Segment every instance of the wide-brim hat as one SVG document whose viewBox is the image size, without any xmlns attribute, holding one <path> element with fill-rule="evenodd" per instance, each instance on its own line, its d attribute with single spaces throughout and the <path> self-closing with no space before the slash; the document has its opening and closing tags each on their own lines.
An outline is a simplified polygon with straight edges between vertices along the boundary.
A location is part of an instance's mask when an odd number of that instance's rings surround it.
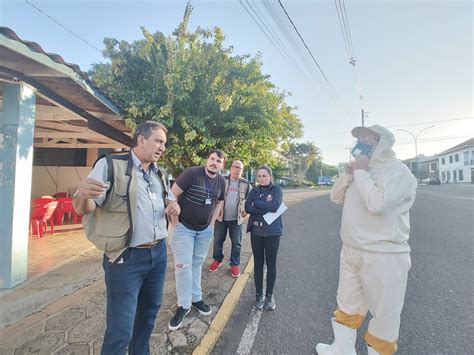
<svg viewBox="0 0 474 355">
<path fill-rule="evenodd" d="M 378 132 L 369 128 L 370 127 L 361 126 L 357 126 L 351 130 L 351 133 L 353 137 L 358 138 L 362 135 L 366 135 L 368 133 L 376 134 L 377 136 L 381 136 L 381 133 Z"/>
</svg>

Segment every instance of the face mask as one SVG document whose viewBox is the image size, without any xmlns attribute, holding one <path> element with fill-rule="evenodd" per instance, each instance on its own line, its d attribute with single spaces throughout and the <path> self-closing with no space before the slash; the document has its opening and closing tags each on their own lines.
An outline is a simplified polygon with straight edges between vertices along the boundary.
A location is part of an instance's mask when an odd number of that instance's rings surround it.
<svg viewBox="0 0 474 355">
<path fill-rule="evenodd" d="M 374 150 L 375 146 L 373 145 L 358 142 L 356 145 L 352 150 L 352 154 L 355 158 L 356 157 L 362 154 L 365 155 L 370 158 Z"/>
</svg>

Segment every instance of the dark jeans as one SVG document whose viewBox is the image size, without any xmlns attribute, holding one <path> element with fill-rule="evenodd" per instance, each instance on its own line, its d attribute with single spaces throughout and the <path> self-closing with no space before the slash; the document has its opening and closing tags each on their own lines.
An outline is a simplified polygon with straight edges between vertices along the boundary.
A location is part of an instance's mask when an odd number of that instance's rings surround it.
<svg viewBox="0 0 474 355">
<path fill-rule="evenodd" d="M 123 254 L 123 263 L 110 263 L 104 255 L 103 264 L 107 296 L 106 329 L 101 354 L 125 354 L 128 346 L 129 355 L 140 354 L 150 354 L 149 341 L 154 325 L 157 313 L 161 305 L 164 285 L 167 261 L 166 242 L 162 241 L 150 249 L 130 248 Z"/>
<path fill-rule="evenodd" d="M 264 237 L 252 234 L 251 235 L 251 243 L 254 260 L 254 275 L 256 291 L 257 295 L 263 295 L 263 275 L 264 263 L 267 267 L 267 277 L 266 294 L 269 295 L 273 294 L 273 290 L 276 278 L 276 260 L 280 242 L 280 236 L 270 236 Z"/>
<path fill-rule="evenodd" d="M 240 265 L 240 253 L 241 249 L 242 229 L 242 224 L 240 225 L 237 224 L 237 220 L 233 221 L 227 221 L 223 220 L 222 222 L 216 221 L 214 231 L 214 238 L 213 259 L 222 262 L 224 257 L 223 252 L 223 245 L 227 235 L 227 231 L 229 231 L 229 236 L 232 244 L 230 260 L 230 265 Z"/>
</svg>

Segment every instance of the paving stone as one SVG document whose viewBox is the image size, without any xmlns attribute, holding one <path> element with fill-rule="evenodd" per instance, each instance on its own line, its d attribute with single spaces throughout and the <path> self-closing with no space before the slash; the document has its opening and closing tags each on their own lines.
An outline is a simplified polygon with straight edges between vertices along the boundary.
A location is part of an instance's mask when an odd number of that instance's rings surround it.
<svg viewBox="0 0 474 355">
<path fill-rule="evenodd" d="M 86 318 L 86 309 L 82 308 L 70 308 L 46 319 L 45 331 L 65 331 Z"/>
<path fill-rule="evenodd" d="M 165 281 L 167 282 L 171 282 L 174 286 L 175 282 L 175 276 L 174 269 L 172 270 L 168 269 L 165 275 Z"/>
<path fill-rule="evenodd" d="M 100 291 L 95 293 L 89 300 L 99 305 L 105 305 L 106 295 L 105 285 L 104 284 L 104 289 Z"/>
<path fill-rule="evenodd" d="M 82 307 L 86 308 L 87 314 L 87 318 L 92 318 L 96 317 L 105 318 L 105 304 L 99 305 L 93 302 L 86 302 L 82 304 Z"/>
<path fill-rule="evenodd" d="M 151 354 L 164 354 L 168 353 L 168 338 L 166 334 L 153 334 L 150 339 L 150 350 Z"/>
<path fill-rule="evenodd" d="M 5 355 L 14 355 L 14 351 L 15 350 L 11 349 L 0 347 L 0 354 Z"/>
<path fill-rule="evenodd" d="M 45 332 L 40 335 L 27 343 L 20 347 L 15 350 L 15 355 L 32 354 L 50 354 L 64 345 L 64 340 L 65 336 L 64 332 Z"/>
<path fill-rule="evenodd" d="M 176 287 L 175 286 L 174 280 L 173 280 L 169 282 L 165 282 L 164 289 L 164 294 L 168 294 L 173 293 L 176 291 Z"/>
<path fill-rule="evenodd" d="M 68 343 L 88 343 L 96 339 L 98 334 L 103 334 L 105 330 L 105 318 L 90 318 L 83 321 L 77 324 L 69 330 L 68 337 L 67 339 Z"/>
<path fill-rule="evenodd" d="M 59 355 L 89 355 L 90 353 L 90 348 L 88 344 L 70 344 L 72 345 L 67 345 L 59 349 L 55 352 L 52 354 Z"/>
<path fill-rule="evenodd" d="M 10 349 L 15 349 L 28 342 L 40 335 L 44 331 L 44 327 L 45 323 L 44 322 L 40 322 L 27 328 L 22 330 L 13 336 L 4 341 L 2 339 L 2 345 Z"/>
<path fill-rule="evenodd" d="M 92 346 L 93 354 L 96 355 L 100 355 L 101 351 L 102 344 L 104 339 L 102 335 L 101 337 L 99 337 L 92 342 Z"/>
<path fill-rule="evenodd" d="M 208 325 L 201 320 L 199 319 L 195 319 L 189 328 L 187 332 L 187 337 L 189 341 L 192 345 L 197 345 L 204 336 L 207 331 L 208 327 Z"/>
<path fill-rule="evenodd" d="M 171 294 L 167 295 L 163 295 L 162 303 L 161 308 L 164 310 L 170 310 L 174 313 L 176 311 L 177 305 L 177 299 L 175 295 L 174 294 Z"/>
<path fill-rule="evenodd" d="M 229 279 L 223 280 L 221 282 L 221 286 L 220 286 L 227 294 L 230 291 L 234 284 L 235 280 L 235 279 L 231 278 L 233 279 Z"/>
<path fill-rule="evenodd" d="M 187 347 L 187 342 L 185 334 L 182 331 L 178 330 L 169 333 L 168 336 L 169 339 L 173 348 L 180 348 Z"/>
<path fill-rule="evenodd" d="M 153 332 L 153 334 L 160 334 L 165 332 L 168 330 L 168 326 L 169 322 L 173 316 L 175 314 L 169 310 L 165 310 L 161 311 L 161 309 L 159 313 L 158 313 Z"/>
</svg>

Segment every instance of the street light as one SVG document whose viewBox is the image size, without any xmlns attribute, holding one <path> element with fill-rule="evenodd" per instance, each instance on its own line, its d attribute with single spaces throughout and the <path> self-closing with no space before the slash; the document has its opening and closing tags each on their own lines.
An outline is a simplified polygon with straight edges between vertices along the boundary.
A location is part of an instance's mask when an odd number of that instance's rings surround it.
<svg viewBox="0 0 474 355">
<path fill-rule="evenodd" d="M 411 132 L 407 130 L 401 129 L 397 129 L 398 131 L 402 131 L 408 133 L 414 138 L 415 148 L 415 158 L 416 166 L 415 175 L 418 180 L 418 170 L 419 172 L 418 165 L 418 161 L 417 144 L 418 138 L 422 132 L 423 132 L 431 128 L 435 127 L 435 125 L 431 125 L 431 126 L 426 127 L 421 130 L 415 135 Z"/>
</svg>

